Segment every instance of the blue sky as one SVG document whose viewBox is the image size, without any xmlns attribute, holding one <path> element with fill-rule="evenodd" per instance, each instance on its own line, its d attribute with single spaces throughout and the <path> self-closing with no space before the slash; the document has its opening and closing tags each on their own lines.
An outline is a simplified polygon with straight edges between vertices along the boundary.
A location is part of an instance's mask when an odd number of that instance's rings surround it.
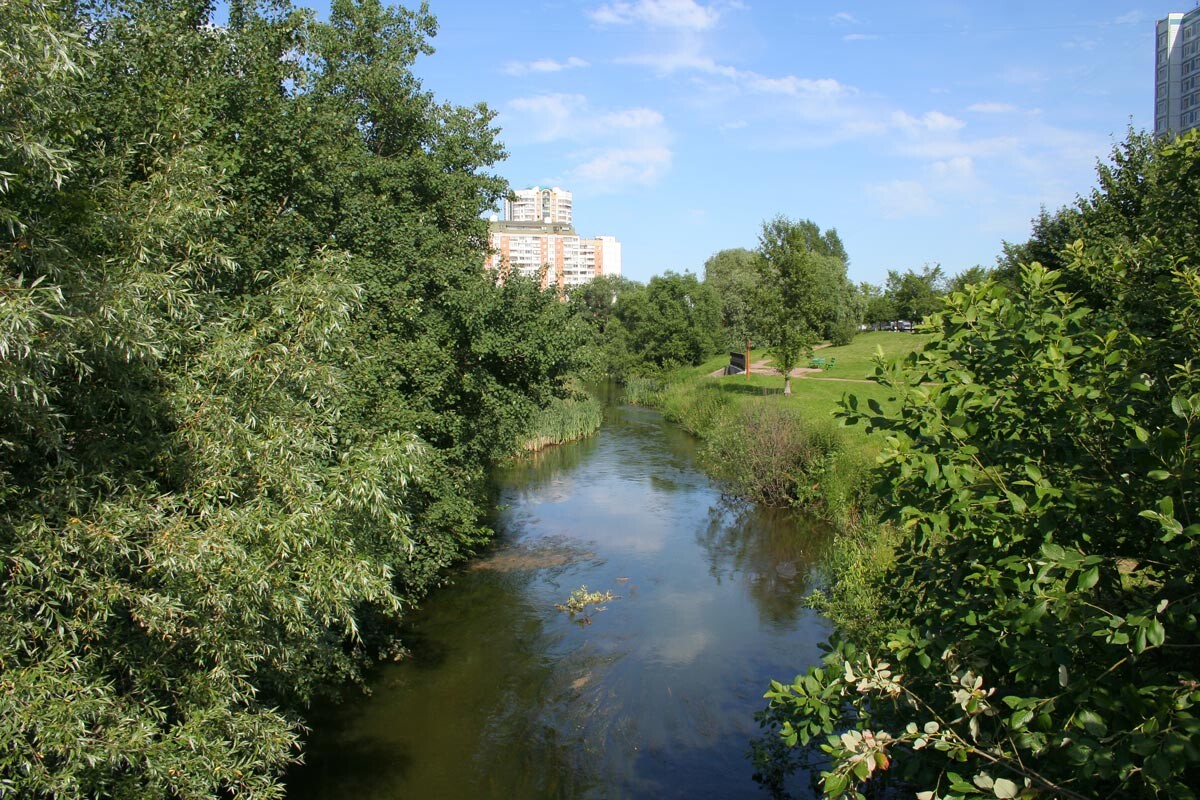
<svg viewBox="0 0 1200 800">
<path fill-rule="evenodd" d="M 1125 2 L 783 2 L 779 0 L 548 0 L 541 2 L 430 1 L 440 25 L 434 53 L 416 66 L 427 89 L 457 104 L 484 102 L 496 111 L 509 157 L 497 169 L 516 188 L 554 184 L 573 191 L 576 228 L 582 235 L 614 235 L 623 242 L 624 275 L 642 281 L 668 270 L 701 272 L 705 259 L 722 248 L 754 247 L 762 221 L 780 214 L 836 228 L 849 251 L 851 279 L 882 284 L 888 271 L 938 262 L 949 275 L 977 263 L 992 265 L 1003 240 L 1023 241 L 1040 206 L 1057 208 L 1093 186 L 1095 164 L 1128 129 L 1152 126 L 1154 20 L 1193 5 Z"/>
</svg>

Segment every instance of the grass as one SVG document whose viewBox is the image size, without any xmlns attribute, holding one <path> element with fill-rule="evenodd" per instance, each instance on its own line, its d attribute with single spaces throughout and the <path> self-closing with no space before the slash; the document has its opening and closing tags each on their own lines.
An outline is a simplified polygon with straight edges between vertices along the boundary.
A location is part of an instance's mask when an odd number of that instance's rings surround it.
<svg viewBox="0 0 1200 800">
<path fill-rule="evenodd" d="M 783 378 L 777 373 L 756 373 L 749 375 L 713 376 L 728 363 L 728 355 L 717 356 L 696 367 L 682 368 L 663 376 L 631 380 L 626 386 L 628 402 L 656 407 L 669 419 L 705 440 L 709 469 L 744 495 L 777 503 L 784 496 L 821 514 L 841 528 L 855 526 L 864 516 L 871 517 L 868 477 L 882 445 L 882 435 L 868 435 L 862 426 L 844 428 L 834 415 L 845 395 L 852 393 L 864 404 L 871 398 L 886 406 L 891 398 L 891 391 L 866 378 L 874 372 L 874 357 L 881 352 L 886 359 L 901 356 L 922 346 L 929 336 L 889 332 L 861 333 L 849 346 L 821 348 L 821 357 L 837 359 L 835 369 L 792 379 L 792 396 L 783 395 Z M 769 350 L 752 355 L 754 361 L 769 357 Z"/>
<path fill-rule="evenodd" d="M 728 364 L 728 355 L 716 356 L 697 367 L 682 369 L 673 375 L 671 383 L 696 384 L 710 383 L 729 395 L 727 402 L 734 405 L 765 395 L 780 395 L 780 400 L 808 418 L 831 418 L 844 395 L 851 392 L 864 401 L 874 399 L 882 403 L 887 401 L 889 392 L 873 382 L 850 382 L 865 381 L 874 371 L 874 359 L 878 352 L 889 358 L 902 355 L 920 347 L 929 339 L 929 335 L 892 332 L 868 332 L 857 335 L 849 345 L 823 348 L 816 352 L 820 357 L 837 360 L 834 370 L 811 373 L 811 377 L 792 378 L 792 397 L 782 398 L 784 378 L 776 372 L 759 373 L 711 378 L 712 373 Z M 752 351 L 752 361 L 770 357 L 770 350 Z"/>
<path fill-rule="evenodd" d="M 582 438 L 592 434 L 600 427 L 603 415 L 602 406 L 599 400 L 589 395 L 584 395 L 573 398 L 554 398 L 547 407 L 542 409 L 532 422 L 529 437 L 522 448 L 530 452 Z"/>
</svg>

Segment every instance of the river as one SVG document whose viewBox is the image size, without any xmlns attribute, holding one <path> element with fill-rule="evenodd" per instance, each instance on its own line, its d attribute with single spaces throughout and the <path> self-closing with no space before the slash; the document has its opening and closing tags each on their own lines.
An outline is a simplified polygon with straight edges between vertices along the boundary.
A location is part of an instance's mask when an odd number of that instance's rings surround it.
<svg viewBox="0 0 1200 800">
<path fill-rule="evenodd" d="M 613 407 L 596 437 L 543 452 L 497 472 L 499 495 L 494 548 L 454 574 L 452 584 L 435 592 L 411 619 L 404 635 L 413 657 L 378 671 L 370 693 L 313 715 L 305 765 L 290 775 L 288 798 L 360 798 L 364 800 L 453 800 L 457 798 L 764 798 L 769 795 L 754 782 L 748 749 L 759 730 L 754 718 L 770 679 L 788 679 L 820 659 L 818 644 L 830 633 L 828 622 L 803 606 L 830 541 L 829 533 L 805 518 L 728 501 L 695 464 L 696 441 L 652 411 Z M 579 586 L 616 595 L 586 622 L 555 609 Z"/>
</svg>

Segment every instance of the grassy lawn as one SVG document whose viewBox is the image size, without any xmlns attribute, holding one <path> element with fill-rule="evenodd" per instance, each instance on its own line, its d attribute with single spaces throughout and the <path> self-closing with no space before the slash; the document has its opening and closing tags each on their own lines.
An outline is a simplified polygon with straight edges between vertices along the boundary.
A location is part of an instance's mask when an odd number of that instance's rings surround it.
<svg viewBox="0 0 1200 800">
<path fill-rule="evenodd" d="M 712 378 L 711 374 L 728 364 L 728 355 L 717 356 L 697 367 L 683 370 L 681 375 L 687 383 L 708 383 L 718 386 L 723 393 L 731 393 L 747 399 L 773 395 L 780 401 L 792 404 L 807 417 L 831 417 L 845 393 L 854 393 L 864 402 L 872 398 L 884 403 L 888 399 L 886 390 L 872 382 L 863 382 L 874 370 L 874 358 L 880 350 L 886 358 L 899 356 L 918 348 L 928 340 L 928 335 L 894 332 L 868 332 L 857 335 L 850 345 L 822 348 L 815 354 L 828 359 L 836 359 L 835 369 L 792 379 L 792 396 L 785 399 L 782 394 L 783 377 L 775 372 Z M 757 361 L 770 355 L 769 350 L 752 351 L 752 360 Z"/>
</svg>

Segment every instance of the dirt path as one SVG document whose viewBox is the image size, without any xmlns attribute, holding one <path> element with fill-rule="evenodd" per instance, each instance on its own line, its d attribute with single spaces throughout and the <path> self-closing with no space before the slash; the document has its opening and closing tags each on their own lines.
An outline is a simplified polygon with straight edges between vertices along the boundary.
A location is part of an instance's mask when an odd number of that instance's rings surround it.
<svg viewBox="0 0 1200 800">
<path fill-rule="evenodd" d="M 789 375 L 794 378 L 805 378 L 809 379 L 858 383 L 869 383 L 870 381 L 856 379 L 829 377 L 816 377 L 825 371 L 823 369 L 809 367 L 795 367 Z M 770 359 L 766 358 L 751 362 L 750 369 L 753 374 L 779 374 L 777 370 L 773 367 Z M 710 377 L 724 377 L 725 367 L 710 373 Z M 814 351 L 832 346 L 829 342 L 813 346 Z"/>
</svg>

